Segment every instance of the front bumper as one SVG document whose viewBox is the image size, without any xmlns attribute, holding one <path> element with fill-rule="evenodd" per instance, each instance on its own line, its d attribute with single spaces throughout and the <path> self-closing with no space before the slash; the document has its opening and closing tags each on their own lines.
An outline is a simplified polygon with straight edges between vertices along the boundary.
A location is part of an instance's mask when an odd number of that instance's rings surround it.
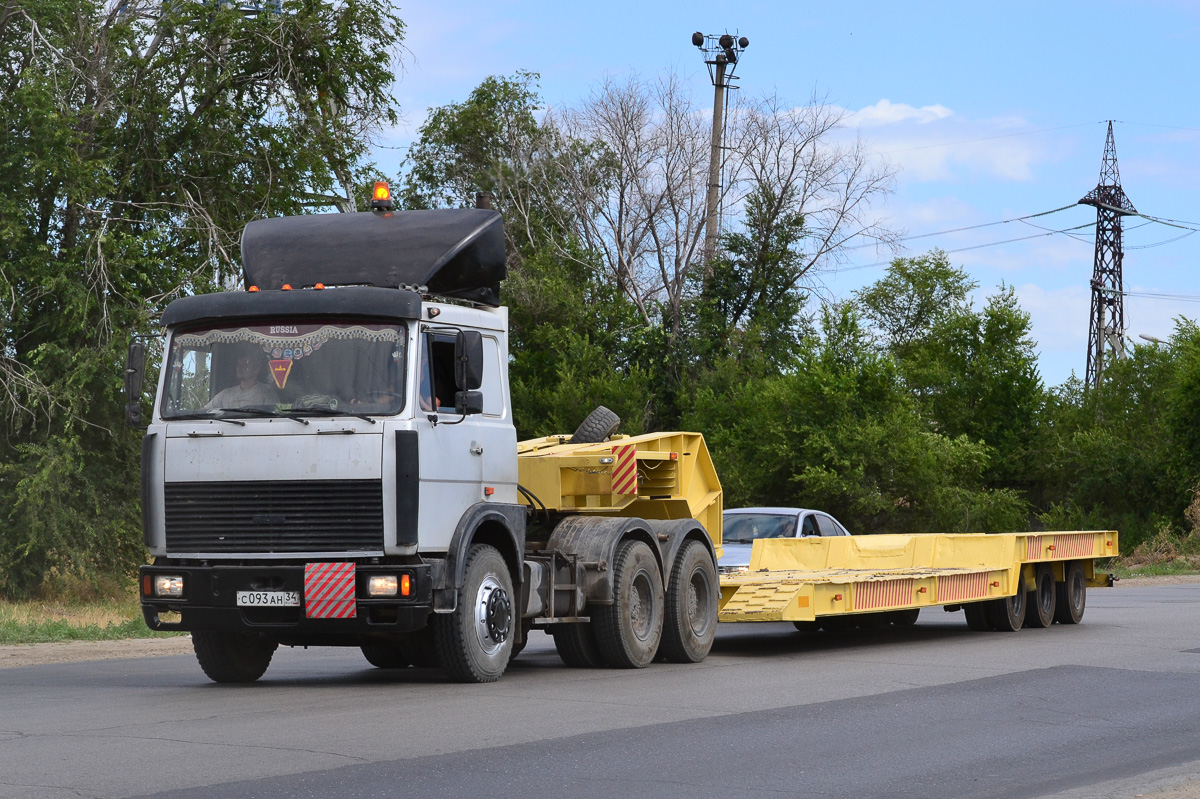
<svg viewBox="0 0 1200 799">
<path fill-rule="evenodd" d="M 153 630 L 172 631 L 216 631 L 257 633 L 283 641 L 333 643 L 341 639 L 350 644 L 374 634 L 412 631 L 425 627 L 432 609 L 434 570 L 430 563 L 397 565 L 355 564 L 355 612 L 352 618 L 308 618 L 303 563 L 251 565 L 180 565 L 161 563 L 140 568 L 141 603 L 146 624 Z M 297 591 L 300 596 L 300 607 L 240 607 L 237 603 L 237 591 Z M 386 574 L 409 574 L 412 590 L 408 597 L 369 598 L 366 588 L 370 576 Z M 185 584 L 181 597 L 147 596 L 146 587 L 153 584 L 155 575 L 181 575 Z"/>
</svg>

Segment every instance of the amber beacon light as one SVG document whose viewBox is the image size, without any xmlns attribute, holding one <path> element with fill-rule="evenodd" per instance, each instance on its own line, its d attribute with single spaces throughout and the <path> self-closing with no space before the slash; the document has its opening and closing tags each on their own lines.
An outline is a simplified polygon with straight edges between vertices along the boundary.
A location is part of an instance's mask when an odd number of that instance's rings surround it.
<svg viewBox="0 0 1200 799">
<path fill-rule="evenodd" d="M 387 182 L 383 181 L 376 181 L 374 185 L 371 202 L 371 208 L 374 210 L 392 210 L 394 206 L 389 186 Z"/>
</svg>

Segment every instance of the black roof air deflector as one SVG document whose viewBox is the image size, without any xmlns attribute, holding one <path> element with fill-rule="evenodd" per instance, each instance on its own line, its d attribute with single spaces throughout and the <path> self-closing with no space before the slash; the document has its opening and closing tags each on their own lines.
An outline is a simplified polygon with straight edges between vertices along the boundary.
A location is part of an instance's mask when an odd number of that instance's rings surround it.
<svg viewBox="0 0 1200 799">
<path fill-rule="evenodd" d="M 242 240 L 245 285 L 274 290 L 288 283 L 296 289 L 322 283 L 327 286 L 367 285 L 390 288 L 424 286 L 433 294 L 498 307 L 500 282 L 506 275 L 505 248 L 502 218 L 496 211 L 480 209 L 438 209 L 434 210 L 308 215 L 257 220 L 246 225 Z"/>
</svg>

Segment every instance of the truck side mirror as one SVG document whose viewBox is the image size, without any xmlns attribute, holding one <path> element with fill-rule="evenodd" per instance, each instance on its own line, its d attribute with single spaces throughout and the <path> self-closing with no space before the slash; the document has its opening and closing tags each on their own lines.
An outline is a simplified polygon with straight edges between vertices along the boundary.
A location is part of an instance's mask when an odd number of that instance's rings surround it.
<svg viewBox="0 0 1200 799">
<path fill-rule="evenodd" d="M 459 330 L 457 334 L 455 345 L 455 379 L 457 388 L 461 392 L 472 392 L 480 388 L 482 383 L 483 365 L 483 353 L 482 336 L 480 332 Z"/>
<path fill-rule="evenodd" d="M 136 427 L 142 427 L 142 411 L 141 404 L 144 374 L 145 352 L 145 346 L 140 340 L 134 339 L 129 345 L 124 373 L 125 414 L 127 426 Z"/>
<path fill-rule="evenodd" d="M 480 391 L 458 391 L 455 396 L 455 409 L 464 416 L 483 413 L 483 393 Z"/>
</svg>

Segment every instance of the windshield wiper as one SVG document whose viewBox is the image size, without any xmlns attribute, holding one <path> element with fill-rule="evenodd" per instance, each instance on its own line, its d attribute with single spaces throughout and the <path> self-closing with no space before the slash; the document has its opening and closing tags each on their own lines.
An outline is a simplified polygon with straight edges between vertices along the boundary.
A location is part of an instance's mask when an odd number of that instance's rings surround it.
<svg viewBox="0 0 1200 799">
<path fill-rule="evenodd" d="M 352 417 L 362 419 L 375 425 L 376 420 L 370 416 L 363 414 L 337 409 L 327 406 L 321 405 L 308 405 L 301 408 L 294 408 L 290 410 L 294 413 L 304 413 L 310 415 L 329 416 Z"/>
<path fill-rule="evenodd" d="M 245 407 L 241 408 L 220 408 L 219 411 L 233 413 L 243 413 L 249 415 L 261 417 L 283 417 L 299 422 L 304 425 L 310 424 L 307 420 L 294 415 L 289 412 L 270 411 L 251 407 Z"/>
<path fill-rule="evenodd" d="M 186 420 L 214 420 L 233 424 L 241 426 L 245 426 L 245 422 L 241 420 L 226 418 L 214 415 L 215 411 L 206 411 L 204 412 L 184 414 L 176 414 L 162 417 L 167 421 Z"/>
</svg>

